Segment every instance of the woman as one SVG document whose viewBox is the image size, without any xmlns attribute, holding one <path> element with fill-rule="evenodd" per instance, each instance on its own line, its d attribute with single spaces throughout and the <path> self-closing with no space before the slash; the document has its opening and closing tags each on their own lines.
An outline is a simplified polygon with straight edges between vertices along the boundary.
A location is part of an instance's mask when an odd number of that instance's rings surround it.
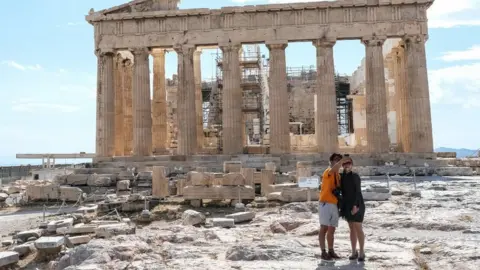
<svg viewBox="0 0 480 270">
<path fill-rule="evenodd" d="M 349 226 L 352 254 L 349 258 L 351 260 L 357 260 L 362 263 L 365 260 L 364 243 L 365 238 L 362 226 L 365 212 L 365 206 L 361 190 L 361 181 L 360 176 L 356 173 L 352 172 L 353 162 L 351 158 L 342 164 L 343 172 L 341 176 L 341 188 L 343 197 L 342 206 L 342 213 Z M 356 250 L 357 239 L 359 243 L 359 251 Z"/>
</svg>

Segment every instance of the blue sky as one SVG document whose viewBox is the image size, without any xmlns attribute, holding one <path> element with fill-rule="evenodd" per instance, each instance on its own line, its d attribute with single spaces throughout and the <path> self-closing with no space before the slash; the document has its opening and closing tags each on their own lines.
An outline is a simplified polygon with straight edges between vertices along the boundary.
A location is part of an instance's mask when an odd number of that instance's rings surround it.
<svg viewBox="0 0 480 270">
<path fill-rule="evenodd" d="M 0 164 L 27 163 L 15 159 L 15 153 L 80 152 L 95 152 L 95 105 L 96 61 L 93 44 L 93 27 L 85 22 L 84 17 L 92 7 L 98 10 L 122 4 L 124 0 L 32 0 L 26 5 L 24 1 L 9 1 L 2 4 L 5 11 L 0 18 L 0 32 L 2 39 L 0 46 Z M 450 0 L 437 0 L 429 10 L 430 36 L 427 46 L 427 52 L 435 146 L 480 149 L 480 124 L 480 45 L 480 0 L 456 0 L 454 6 Z M 356 69 L 364 55 L 364 48 L 359 41 L 339 41 L 334 48 L 337 72 L 350 74 Z M 291 43 L 287 49 L 287 66 L 315 65 L 315 51 L 311 43 Z M 223 6 L 307 1 L 277 0 L 250 1 L 233 0 L 183 0 L 179 8 L 218 8 Z M 214 70 L 212 51 L 205 51 L 202 57 L 202 76 L 210 79 Z M 167 56 L 167 77 L 176 72 L 176 55 L 172 53 Z"/>
</svg>

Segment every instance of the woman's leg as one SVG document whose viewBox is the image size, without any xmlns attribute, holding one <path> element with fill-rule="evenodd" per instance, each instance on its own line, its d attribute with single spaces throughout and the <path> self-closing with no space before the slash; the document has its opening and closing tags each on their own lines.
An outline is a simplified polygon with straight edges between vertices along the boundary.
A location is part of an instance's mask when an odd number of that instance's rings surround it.
<svg viewBox="0 0 480 270">
<path fill-rule="evenodd" d="M 354 222 L 353 225 L 353 226 L 355 229 L 356 234 L 359 244 L 359 257 L 361 258 L 365 257 L 364 248 L 365 236 L 363 230 L 362 223 L 358 222 Z"/>
<path fill-rule="evenodd" d="M 350 236 L 351 246 L 352 254 L 351 252 L 352 257 L 355 257 L 356 255 L 356 250 L 357 238 L 356 229 L 353 222 L 348 222 L 350 232 Z"/>
</svg>

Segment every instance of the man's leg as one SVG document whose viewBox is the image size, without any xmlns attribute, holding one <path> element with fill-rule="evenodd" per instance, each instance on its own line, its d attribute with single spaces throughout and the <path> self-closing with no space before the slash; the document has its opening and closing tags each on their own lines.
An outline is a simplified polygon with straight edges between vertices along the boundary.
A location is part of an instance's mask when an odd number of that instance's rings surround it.
<svg viewBox="0 0 480 270">
<path fill-rule="evenodd" d="M 322 225 L 320 226 L 319 235 L 319 243 L 322 253 L 325 251 L 326 251 L 325 240 L 327 232 L 327 229 L 328 227 L 324 225 Z"/>
<path fill-rule="evenodd" d="M 331 258 L 326 251 L 325 240 L 328 229 L 328 222 L 330 218 L 328 210 L 328 207 L 326 203 L 320 203 L 319 206 L 319 221 L 320 225 L 319 236 L 319 243 L 321 250 L 321 259 L 324 260 L 331 260 Z"/>
<path fill-rule="evenodd" d="M 350 257 L 348 258 L 353 259 L 354 259 L 358 258 L 356 249 L 357 239 L 356 229 L 353 223 L 354 222 L 348 222 L 350 234 L 351 247 L 352 253 Z"/>
<path fill-rule="evenodd" d="M 330 216 L 330 220 L 328 229 L 327 234 L 327 241 L 329 250 L 328 254 L 334 259 L 338 259 L 341 257 L 335 253 L 334 248 L 334 235 L 336 228 L 338 225 L 339 218 L 337 205 L 333 204 L 330 204 L 329 207 Z"/>
<path fill-rule="evenodd" d="M 356 222 L 354 222 L 353 225 L 355 228 L 355 229 L 359 244 L 359 256 L 360 258 L 364 258 L 365 256 L 364 249 L 365 235 L 364 235 L 362 223 Z"/>
</svg>

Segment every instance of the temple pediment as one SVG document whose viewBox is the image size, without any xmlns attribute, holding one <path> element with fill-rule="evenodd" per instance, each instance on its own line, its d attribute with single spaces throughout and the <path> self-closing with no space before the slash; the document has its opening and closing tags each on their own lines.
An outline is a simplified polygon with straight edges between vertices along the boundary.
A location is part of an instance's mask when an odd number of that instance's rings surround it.
<svg viewBox="0 0 480 270">
<path fill-rule="evenodd" d="M 96 14 L 106 15 L 113 14 L 119 14 L 140 12 L 159 11 L 173 10 L 177 10 L 180 0 L 134 0 L 127 3 L 107 9 L 101 10 L 97 12 L 91 11 L 89 15 Z"/>
</svg>

